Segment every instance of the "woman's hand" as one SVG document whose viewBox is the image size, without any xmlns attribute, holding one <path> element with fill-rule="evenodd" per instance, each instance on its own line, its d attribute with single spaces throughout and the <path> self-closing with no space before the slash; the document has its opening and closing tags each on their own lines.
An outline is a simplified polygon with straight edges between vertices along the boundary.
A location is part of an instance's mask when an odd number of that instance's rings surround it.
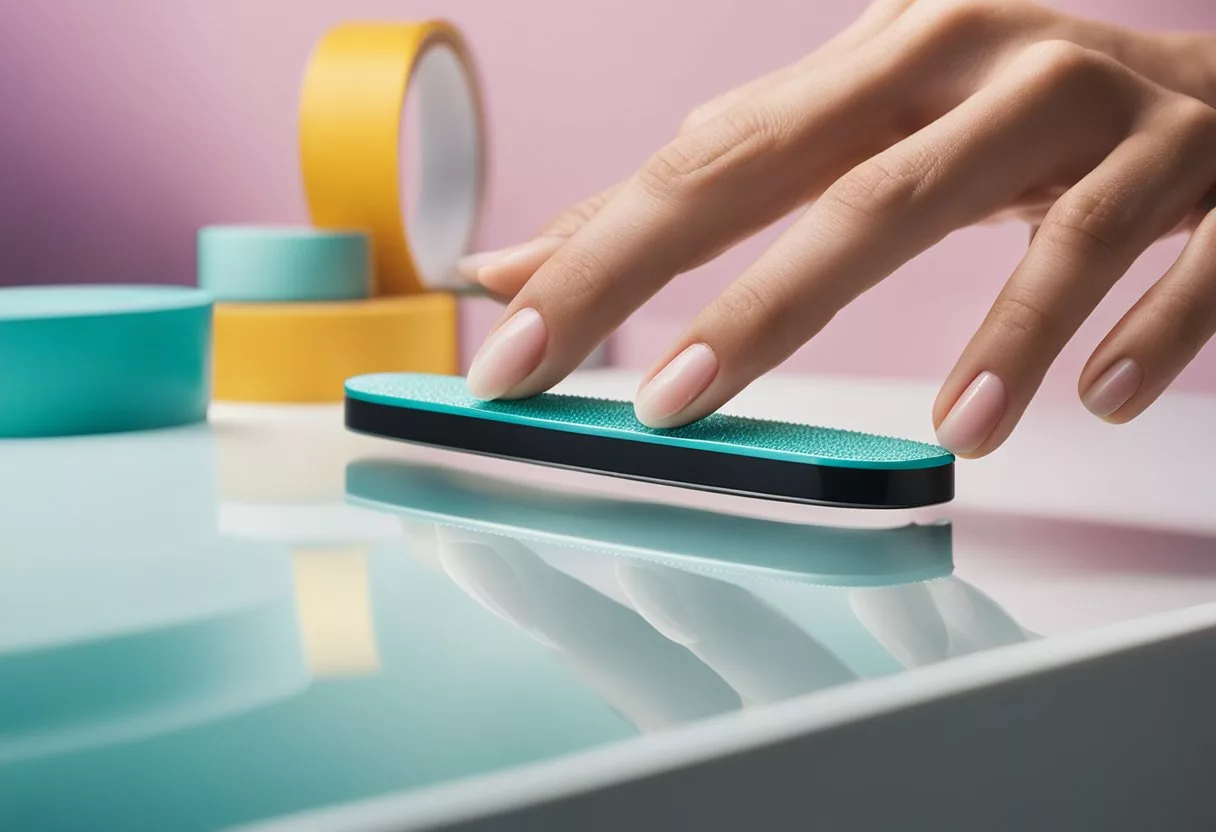
<svg viewBox="0 0 1216 832">
<path fill-rule="evenodd" d="M 647 377 L 636 397 L 638 419 L 656 428 L 688 423 L 714 411 L 816 334 L 840 309 L 956 228 L 1012 215 L 1038 226 L 1028 250 L 943 386 L 933 412 L 940 442 L 962 456 L 986 455 L 1008 437 L 1060 349 L 1141 252 L 1162 235 L 1189 229 L 1190 241 L 1175 264 L 1099 345 L 1080 376 L 1081 397 L 1096 416 L 1126 422 L 1150 405 L 1216 330 L 1216 109 L 1216 40 L 1208 36 L 1136 33 L 1008 0 L 878 0 L 852 27 L 803 61 L 726 94 L 695 111 L 672 142 L 652 156 L 633 177 L 569 211 L 529 244 L 465 260 L 462 270 L 509 303 L 504 316 L 474 360 L 467 379 L 473 394 L 486 398 L 529 396 L 545 390 L 573 370 L 598 343 L 673 276 L 695 267 L 804 203 L 806 211 L 741 277 L 704 310 Z"/>
</svg>

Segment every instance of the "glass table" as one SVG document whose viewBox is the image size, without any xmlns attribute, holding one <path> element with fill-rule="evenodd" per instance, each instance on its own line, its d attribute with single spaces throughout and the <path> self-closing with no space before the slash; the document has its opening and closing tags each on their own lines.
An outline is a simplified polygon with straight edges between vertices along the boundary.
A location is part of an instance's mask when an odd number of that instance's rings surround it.
<svg viewBox="0 0 1216 832">
<path fill-rule="evenodd" d="M 850 512 L 702 494 L 396 444 L 344 432 L 339 407 L 214 407 L 210 424 L 147 433 L 0 443 L 0 829 L 459 828 L 881 828 L 950 821 L 974 827 L 1135 828 L 1145 818 L 1202 828 L 1211 817 L 1199 768 L 1214 740 L 1203 711 L 1215 688 L 1207 668 L 1216 649 L 1216 520 L 1201 475 L 1216 446 L 1170 468 L 1174 491 L 1151 500 L 1119 491 L 1104 472 L 1115 437 L 1089 438 L 1057 408 L 1032 419 L 1006 456 L 962 469 L 956 503 L 914 512 Z M 839 424 L 914 434 L 929 387 L 770 378 L 737 403 L 758 416 L 810 411 Z M 1169 399 L 1151 430 L 1216 414 L 1207 399 Z M 627 375 L 591 371 L 566 385 L 572 391 L 627 396 Z"/>
</svg>

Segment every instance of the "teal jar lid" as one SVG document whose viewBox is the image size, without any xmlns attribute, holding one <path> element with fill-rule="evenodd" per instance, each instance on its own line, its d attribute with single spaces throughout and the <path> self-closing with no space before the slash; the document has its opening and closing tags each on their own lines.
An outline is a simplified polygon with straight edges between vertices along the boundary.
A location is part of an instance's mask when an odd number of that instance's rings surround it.
<svg viewBox="0 0 1216 832">
<path fill-rule="evenodd" d="M 218 301 L 255 302 L 336 301 L 368 298 L 372 292 L 372 260 L 369 236 L 358 231 L 327 231 L 309 228 L 234 225 L 204 227 L 198 234 L 197 266 L 199 287 L 211 293 Z"/>
<path fill-rule="evenodd" d="M 177 426 L 205 419 L 210 390 L 210 346 L 212 299 L 208 293 L 186 287 L 109 285 L 0 288 L 0 437 L 36 437 L 90 434 Z"/>
</svg>

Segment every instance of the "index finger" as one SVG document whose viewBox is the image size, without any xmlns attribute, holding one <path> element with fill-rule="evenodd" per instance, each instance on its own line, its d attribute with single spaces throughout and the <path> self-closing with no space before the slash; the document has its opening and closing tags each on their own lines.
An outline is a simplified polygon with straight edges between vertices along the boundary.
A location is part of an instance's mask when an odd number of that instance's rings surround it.
<svg viewBox="0 0 1216 832">
<path fill-rule="evenodd" d="M 729 111 L 677 139 L 655 154 L 602 209 L 547 260 L 512 300 L 501 321 L 473 361 L 468 375 L 469 390 L 481 398 L 526 397 L 548 388 L 572 371 L 609 332 L 674 276 L 705 261 L 796 207 L 861 157 L 877 152 L 897 138 L 894 128 L 908 105 L 907 74 L 892 55 L 870 45 L 812 77 L 792 80 L 747 105 Z"/>
</svg>

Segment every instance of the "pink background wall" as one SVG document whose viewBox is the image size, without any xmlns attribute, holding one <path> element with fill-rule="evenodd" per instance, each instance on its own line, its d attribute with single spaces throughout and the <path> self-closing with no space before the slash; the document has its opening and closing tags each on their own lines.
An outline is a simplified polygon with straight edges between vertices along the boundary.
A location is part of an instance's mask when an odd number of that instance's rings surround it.
<svg viewBox="0 0 1216 832">
<path fill-rule="evenodd" d="M 10 0 L 0 4 L 0 284 L 93 281 L 193 282 L 193 231 L 211 222 L 306 221 L 296 163 L 296 103 L 300 75 L 313 42 L 331 25 L 350 18 L 405 19 L 442 14 L 461 25 L 477 53 L 486 88 L 492 134 L 491 186 L 480 242 L 491 247 L 521 240 L 561 207 L 625 175 L 669 137 L 685 112 L 713 94 L 804 54 L 855 16 L 862 1 L 795 3 L 777 0 L 620 0 L 610 2 L 451 0 Z M 789 369 L 938 378 L 947 371 L 1024 248 L 1025 229 L 1008 226 L 960 231 L 859 301 L 789 363 Z M 767 234 L 672 284 L 623 329 L 613 346 L 618 363 L 645 366 L 703 303 L 741 270 L 773 235 Z M 1181 243 L 1173 240 L 1150 252 L 1091 320 L 1053 372 L 1049 384 L 1057 394 L 1071 394 L 1082 360 L 1123 310 L 1167 266 Z M 1216 5 L 1209 0 L 1073 0 L 1066 5 L 1130 23 L 1197 28 L 1216 25 Z M 468 303 L 465 342 L 473 346 L 498 313 L 491 302 Z M 1183 387 L 1216 391 L 1216 348 L 1183 376 Z"/>
</svg>

